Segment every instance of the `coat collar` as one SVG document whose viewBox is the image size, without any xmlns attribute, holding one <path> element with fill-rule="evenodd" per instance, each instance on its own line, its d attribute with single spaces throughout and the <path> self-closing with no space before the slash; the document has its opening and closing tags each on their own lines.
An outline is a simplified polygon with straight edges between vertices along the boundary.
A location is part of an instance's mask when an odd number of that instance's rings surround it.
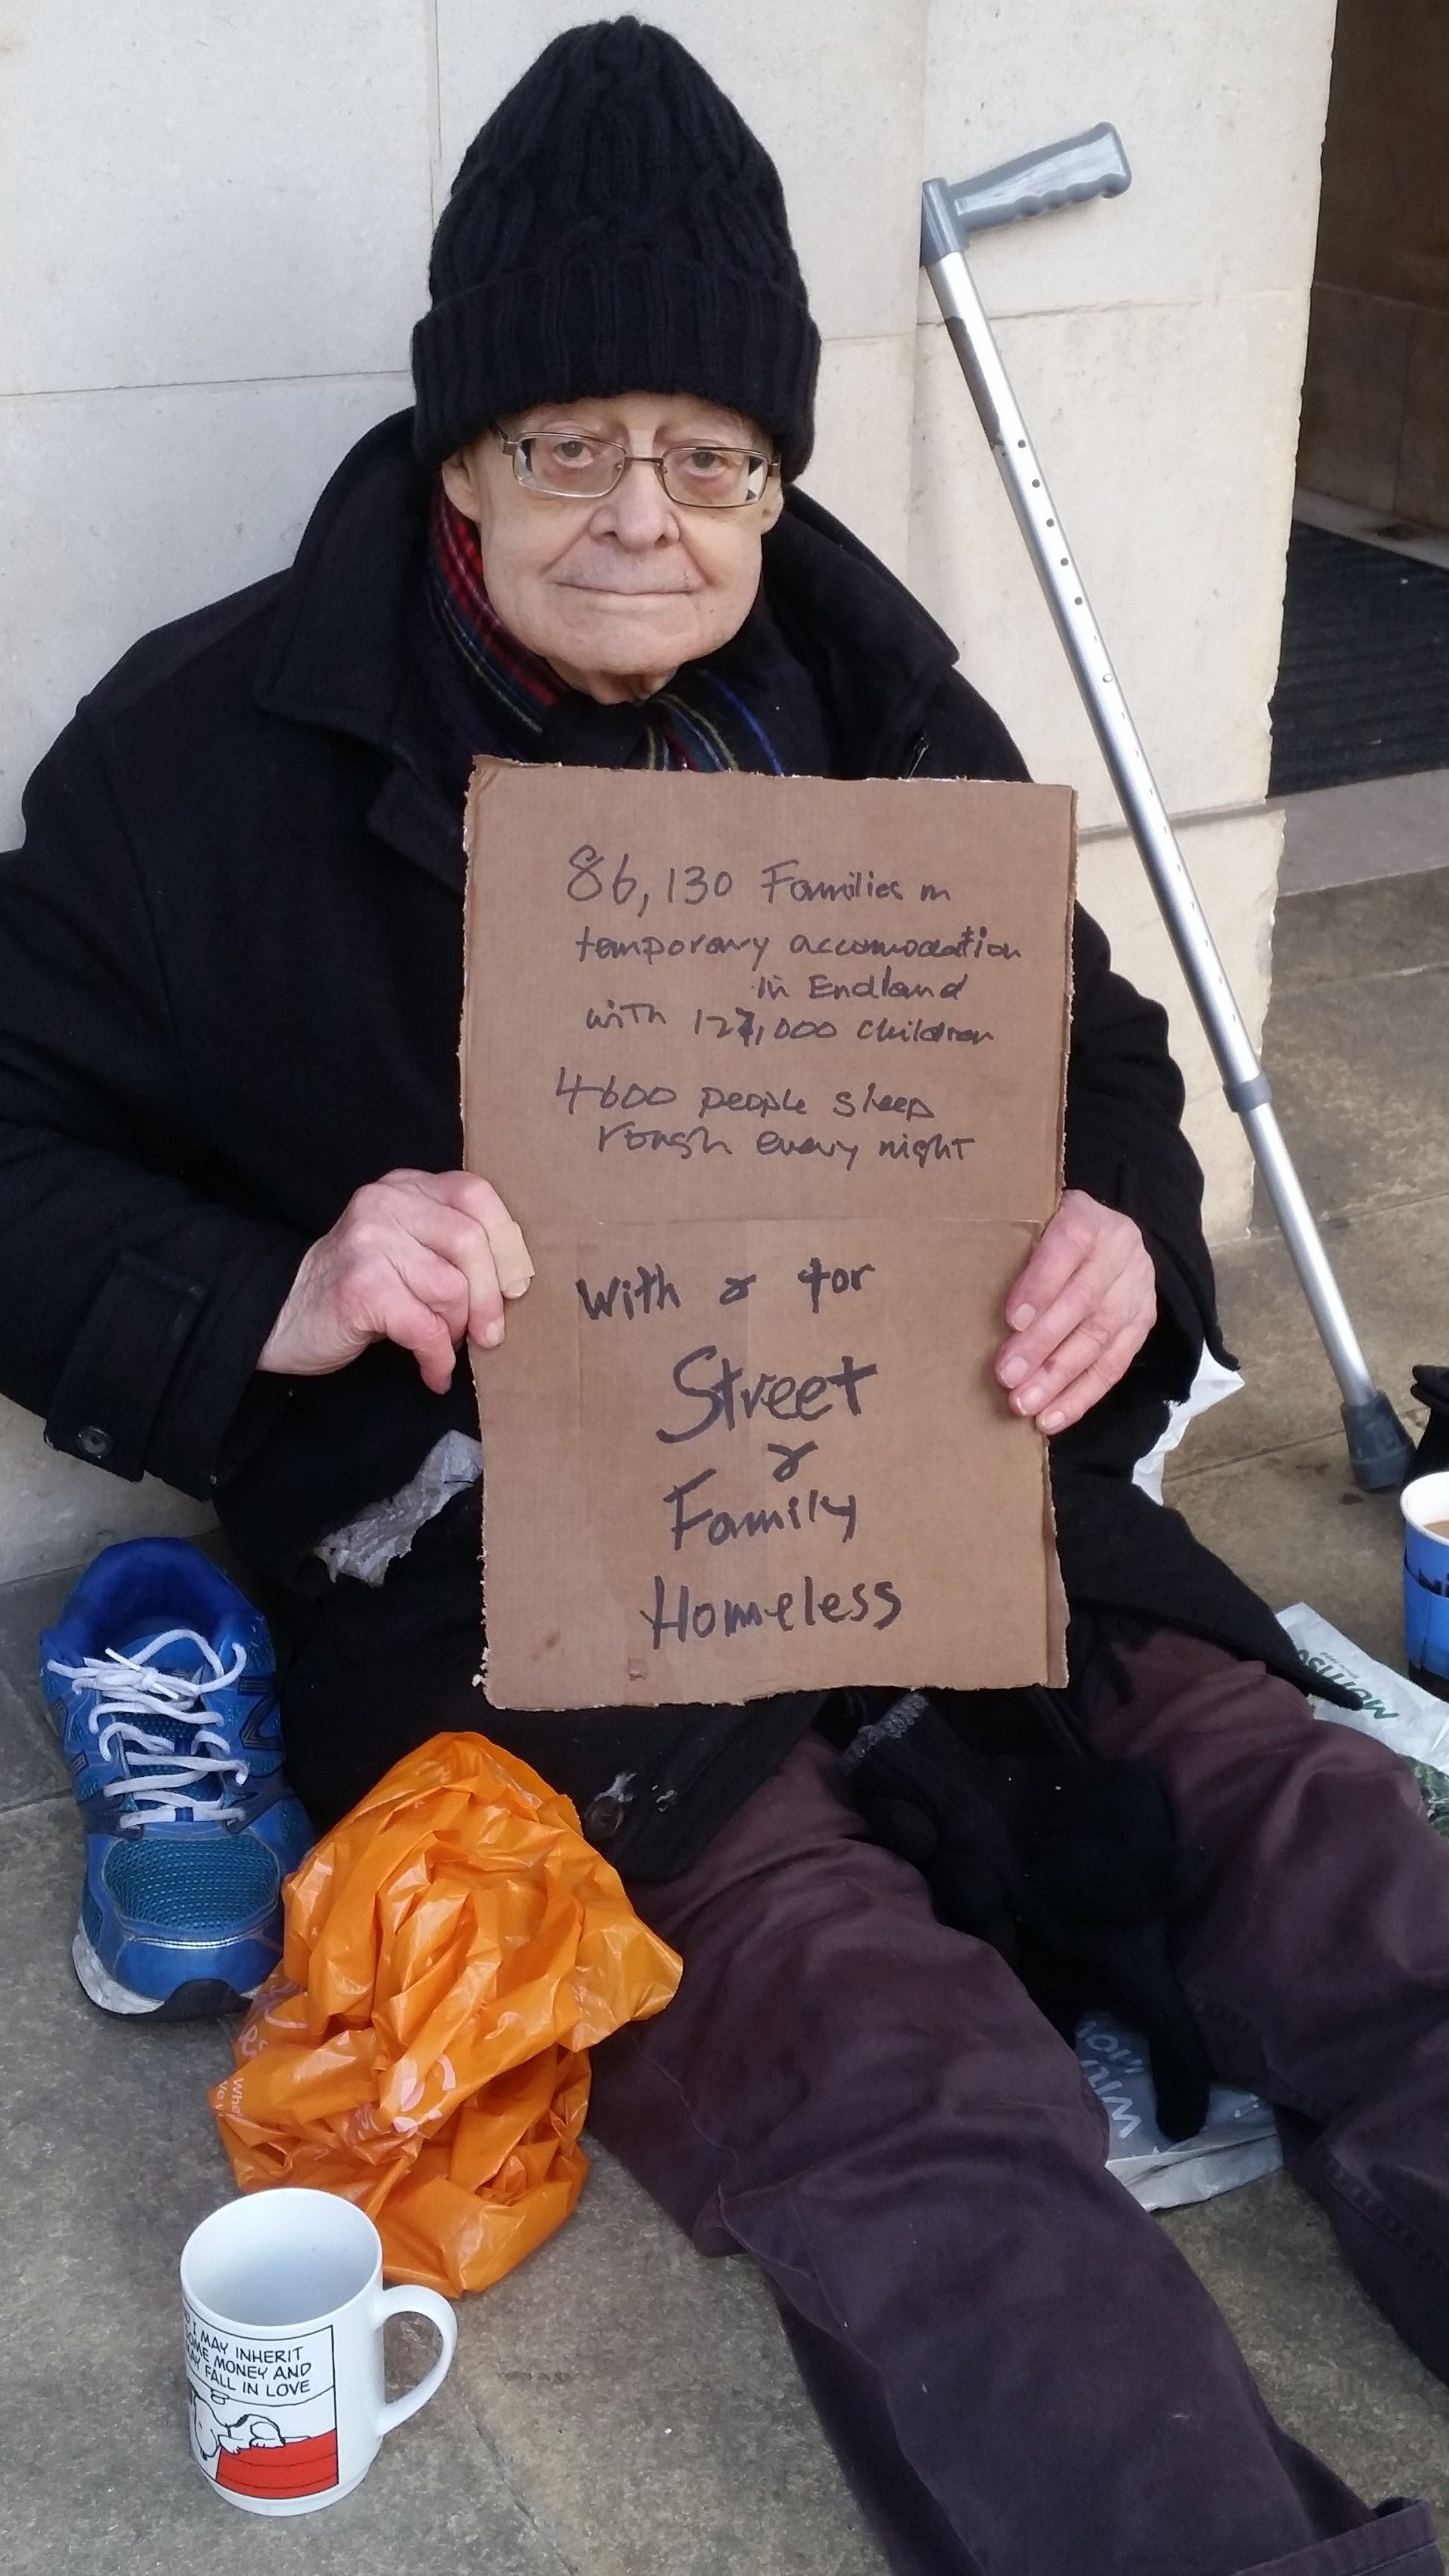
<svg viewBox="0 0 1449 2576">
<path fill-rule="evenodd" d="M 462 887 L 465 867 L 460 814 L 437 784 L 426 716 L 407 643 L 408 623 L 423 545 L 429 477 L 412 453 L 410 411 L 378 423 L 344 458 L 315 507 L 279 599 L 254 679 L 254 699 L 264 710 L 290 721 L 350 735 L 386 756 L 389 764 L 367 816 L 370 830 L 453 891 Z"/>
<path fill-rule="evenodd" d="M 839 776 L 896 776 L 904 765 L 929 705 L 958 660 L 952 640 L 896 577 L 837 520 L 801 491 L 791 488 L 780 520 L 764 543 L 764 581 L 772 611 L 786 639 L 808 669 L 829 714 L 838 747 Z"/>
<path fill-rule="evenodd" d="M 282 589 L 257 671 L 253 694 L 264 710 L 303 723 L 341 731 L 390 749 L 407 676 L 406 623 L 424 539 L 428 476 L 410 451 L 410 412 L 378 423 L 345 457 L 320 496 Z"/>
<path fill-rule="evenodd" d="M 451 885 L 461 881 L 462 855 L 456 812 L 437 786 L 431 736 L 407 637 L 425 535 L 431 476 L 413 455 L 411 411 L 394 414 L 365 435 L 338 467 L 313 512 L 275 610 L 253 686 L 257 704 L 284 719 L 346 733 L 390 756 L 393 766 L 369 818 L 383 838 Z M 950 640 L 898 581 L 819 505 L 794 488 L 764 550 L 764 586 L 772 614 L 821 693 L 845 776 L 893 775 L 903 766 L 927 705 L 957 658 Z"/>
</svg>

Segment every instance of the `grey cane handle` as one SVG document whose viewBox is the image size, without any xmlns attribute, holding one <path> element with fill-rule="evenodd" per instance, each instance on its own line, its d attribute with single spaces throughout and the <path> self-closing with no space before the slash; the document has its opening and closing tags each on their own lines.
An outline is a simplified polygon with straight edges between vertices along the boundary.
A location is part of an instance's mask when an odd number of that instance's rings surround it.
<svg viewBox="0 0 1449 2576">
<path fill-rule="evenodd" d="M 1122 193 L 1130 185 L 1131 172 L 1116 128 L 1105 122 L 1080 135 L 1004 163 L 978 177 L 942 188 L 955 236 L 951 244 L 928 242 L 927 257 L 939 256 L 946 247 L 959 247 L 970 235 L 1055 208 Z"/>
</svg>

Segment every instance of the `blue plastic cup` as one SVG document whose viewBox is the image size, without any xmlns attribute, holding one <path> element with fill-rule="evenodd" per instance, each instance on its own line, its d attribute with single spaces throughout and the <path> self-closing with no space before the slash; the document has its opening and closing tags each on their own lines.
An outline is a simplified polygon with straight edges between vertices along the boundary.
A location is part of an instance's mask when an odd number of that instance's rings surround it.
<svg viewBox="0 0 1449 2576">
<path fill-rule="evenodd" d="M 1411 1678 L 1444 1699 L 1449 1699 L 1449 1470 L 1412 1480 L 1403 1490 L 1400 1499 L 1405 1525 L 1404 1589 L 1407 1660 Z"/>
</svg>

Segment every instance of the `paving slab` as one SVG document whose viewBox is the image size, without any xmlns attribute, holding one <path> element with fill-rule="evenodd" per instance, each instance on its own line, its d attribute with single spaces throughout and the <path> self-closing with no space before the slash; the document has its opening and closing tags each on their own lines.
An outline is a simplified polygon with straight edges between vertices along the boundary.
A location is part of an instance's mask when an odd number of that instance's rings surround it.
<svg viewBox="0 0 1449 2576">
<path fill-rule="evenodd" d="M 1263 1046 L 1284 1131 L 1311 1205 L 1320 1221 L 1425 1200 L 1449 1192 L 1449 1124 L 1443 1112 L 1449 1093 L 1449 867 L 1421 875 L 1287 898 L 1279 904 L 1274 929 L 1274 981 Z M 1271 1231 L 1272 1213 L 1260 1188 L 1254 1211 L 1254 1231 Z"/>
<path fill-rule="evenodd" d="M 74 1569 L 0 1586 L 0 1813 L 43 1797 L 68 1794 L 68 1776 L 56 1737 L 45 1710 L 37 1678 L 36 1651 L 39 1632 L 54 1616 L 74 1579 Z"/>
<path fill-rule="evenodd" d="M 0 2364 L 9 2395 L 0 2495 L 4 2567 L 18 2576 L 189 2576 L 194 2566 L 250 2570 L 260 2543 L 254 2522 L 207 2493 L 187 2454 L 175 2266 L 187 2232 L 233 2192 L 205 2093 L 231 2063 L 230 2023 L 138 2027 L 101 2016 L 82 1996 L 69 1966 L 82 1845 L 63 1769 L 34 1684 L 34 1639 L 73 1579 L 68 1573 L 0 1590 L 0 1847 L 11 1999 L 0 2033 L 0 2266 L 8 2280 Z M 387 2443 L 361 2491 L 325 2513 L 275 2525 L 264 2541 L 270 2565 L 327 2576 L 395 2576 L 402 2532 L 410 2564 L 511 2576 L 713 2576 L 747 2565 L 755 2576 L 880 2576 L 882 2563 L 854 2510 L 800 2387 L 769 2296 L 752 2265 L 702 2260 L 622 2170 L 596 2149 L 593 2173 L 570 2226 L 493 2293 L 461 2302 L 458 2360 L 438 2399 Z M 404 2322 L 389 2329 L 389 2354 L 405 2385 L 428 2365 L 430 2336 Z"/>
<path fill-rule="evenodd" d="M 56 1739 L 30 1702 L 29 1696 L 17 1690 L 0 1667 L 0 1813 L 47 1796 L 64 1795 L 66 1787 L 65 1768 Z"/>
<path fill-rule="evenodd" d="M 1174 1493 L 1186 1473 L 1336 1434 L 1346 1464 L 1340 1424 L 1340 1392 L 1282 1239 L 1275 1233 L 1220 1251 L 1216 1263 L 1223 1330 L 1246 1378 L 1244 1388 L 1192 1423 L 1168 1470 Z M 1388 1392 L 1402 1419 L 1417 1432 L 1425 1416 L 1410 1394 L 1413 1365 L 1449 1356 L 1449 1196 L 1324 1226 L 1324 1243 L 1378 1384 Z"/>
<path fill-rule="evenodd" d="M 1284 894 L 1275 913 L 1269 1049 L 1280 1054 L 1291 1048 L 1291 1037 L 1284 1039 L 1282 1014 L 1288 1001 L 1308 988 L 1369 975 L 1399 974 L 1449 962 L 1449 864 L 1442 860 L 1432 872 L 1365 884 L 1344 885 L 1306 898 Z M 1401 1067 L 1401 1074 L 1412 1084 L 1412 1067 Z M 1449 791 L 1449 771 L 1441 774 Z"/>
<path fill-rule="evenodd" d="M 1293 997 L 1288 1005 L 1303 1021 L 1292 1061 L 1274 1070 L 1275 1100 L 1309 1202 L 1319 1217 L 1364 1213 L 1449 1192 L 1449 1123 L 1442 1111 L 1449 1089 L 1449 967 L 1434 967 L 1325 984 Z M 1439 1114 L 1407 1115 L 1402 1087 L 1414 1069 L 1439 1102 Z"/>
<path fill-rule="evenodd" d="M 1320 1218 L 1426 1199 L 1449 1191 L 1449 1125 L 1442 1112 L 1449 1089 L 1449 868 L 1419 876 L 1287 898 L 1278 907 L 1274 935 L 1274 989 L 1263 1043 L 1283 1127 L 1310 1202 Z M 1269 1227 L 1272 1216 L 1260 1194 L 1254 1227 Z"/>
<path fill-rule="evenodd" d="M 1437 770 L 1308 791 L 1282 799 L 1285 833 L 1280 889 L 1284 895 L 1366 880 L 1399 878 L 1412 872 L 1444 868 L 1449 862 L 1449 771 Z"/>
<path fill-rule="evenodd" d="M 1264 1036 L 1264 1059 L 1271 1074 L 1286 1135 L 1311 1204 L 1320 1220 L 1430 1198 L 1449 1190 L 1449 1133 L 1444 1116 L 1449 1059 L 1449 867 L 1373 886 L 1348 886 L 1280 902 L 1274 928 L 1274 989 Z M 1272 1231 L 1272 1213 L 1260 1188 L 1254 1210 L 1255 1231 Z"/>
<path fill-rule="evenodd" d="M 1323 2213 L 1281 2172 L 1207 2203 L 1172 2213 L 1161 2221 L 1222 2308 L 1271 2408 L 1287 2430 L 1328 2461 L 1358 2494 L 1376 2502 L 1393 2494 L 1422 2497 L 1449 2531 L 1449 2391 L 1421 2365 L 1359 2287 L 1340 2254 Z"/>
<path fill-rule="evenodd" d="M 466 2385 L 551 2529 L 589 2576 L 799 2576 L 882 2576 L 883 2563 L 857 2516 L 800 2385 L 762 2277 L 745 2257 L 704 2260 L 613 2161 L 595 2149 L 595 2167 L 576 2215 L 560 2234 L 480 2302 L 479 2327 L 459 2349 Z"/>
<path fill-rule="evenodd" d="M 231 2179 L 205 2101 L 205 2088 L 231 2064 L 228 2034 L 215 2022 L 138 2029 L 100 2015 L 82 1997 L 67 1964 L 78 1874 L 79 1832 L 69 1801 L 48 1801 L 0 1819 L 0 1881 L 6 1889 L 7 2005 L 0 2031 L 0 2155 L 7 2180 L 0 2215 L 0 2267 L 7 2285 L 4 2343 L 7 2427 L 0 2490 L 5 2568 L 20 2576 L 189 2576 L 201 2565 L 221 2576 L 252 2576 L 260 2555 L 285 2576 L 395 2576 L 400 2560 L 422 2569 L 482 2566 L 495 2576 L 570 2576 L 571 2560 L 538 2525 L 456 2372 L 424 2413 L 390 2439 L 361 2490 L 338 2505 L 267 2529 L 208 2492 L 187 2451 L 176 2263 L 188 2230 L 231 2193 Z M 422 2345 L 400 2345 L 415 2370 Z"/>
<path fill-rule="evenodd" d="M 1166 1499 L 1184 1514 L 1196 1534 L 1277 1609 L 1304 1600 L 1375 1657 L 1404 1671 L 1401 1577 L 1402 1527 L 1394 1494 L 1364 1495 L 1353 1485 L 1341 1432 L 1322 1440 L 1282 1448 L 1165 1481 Z"/>
<path fill-rule="evenodd" d="M 0 1585 L 0 1666 L 14 1687 L 30 1700 L 38 1713 L 42 1707 L 37 1674 L 37 1644 L 40 1631 L 55 1620 L 76 1578 L 79 1568 L 67 1567 Z"/>
<path fill-rule="evenodd" d="M 1449 1234 L 1449 1155 L 1443 1109 L 1449 1086 L 1449 867 L 1432 874 L 1290 898 L 1280 904 L 1275 929 L 1275 981 L 1263 1046 L 1288 1137 L 1370 1366 L 1411 1428 L 1423 1423 L 1408 1391 L 1413 1364 L 1445 1356 Z M 1218 1252 L 1217 1269 L 1225 1332 L 1248 1378 L 1246 1390 L 1193 1425 L 1170 1470 L 1171 1487 L 1185 1506 L 1184 1475 L 1334 1434 L 1339 1420 L 1339 1392 L 1284 1246 L 1260 1193 L 1251 1238 Z"/>
</svg>

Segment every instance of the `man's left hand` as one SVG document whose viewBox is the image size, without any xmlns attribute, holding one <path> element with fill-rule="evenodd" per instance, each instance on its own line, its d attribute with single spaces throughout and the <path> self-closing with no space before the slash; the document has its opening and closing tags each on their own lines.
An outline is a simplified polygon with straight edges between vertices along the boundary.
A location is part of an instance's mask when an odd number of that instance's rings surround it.
<svg viewBox="0 0 1449 2576">
<path fill-rule="evenodd" d="M 1142 1235 L 1133 1220 L 1077 1190 L 1068 1190 L 1007 1298 L 1006 1319 L 1012 1330 L 996 1355 L 995 1374 L 1010 1393 L 1011 1408 L 1051 1434 L 1073 1425 L 1118 1382 L 1149 1335 L 1157 1314 L 1155 1271 Z"/>
</svg>

